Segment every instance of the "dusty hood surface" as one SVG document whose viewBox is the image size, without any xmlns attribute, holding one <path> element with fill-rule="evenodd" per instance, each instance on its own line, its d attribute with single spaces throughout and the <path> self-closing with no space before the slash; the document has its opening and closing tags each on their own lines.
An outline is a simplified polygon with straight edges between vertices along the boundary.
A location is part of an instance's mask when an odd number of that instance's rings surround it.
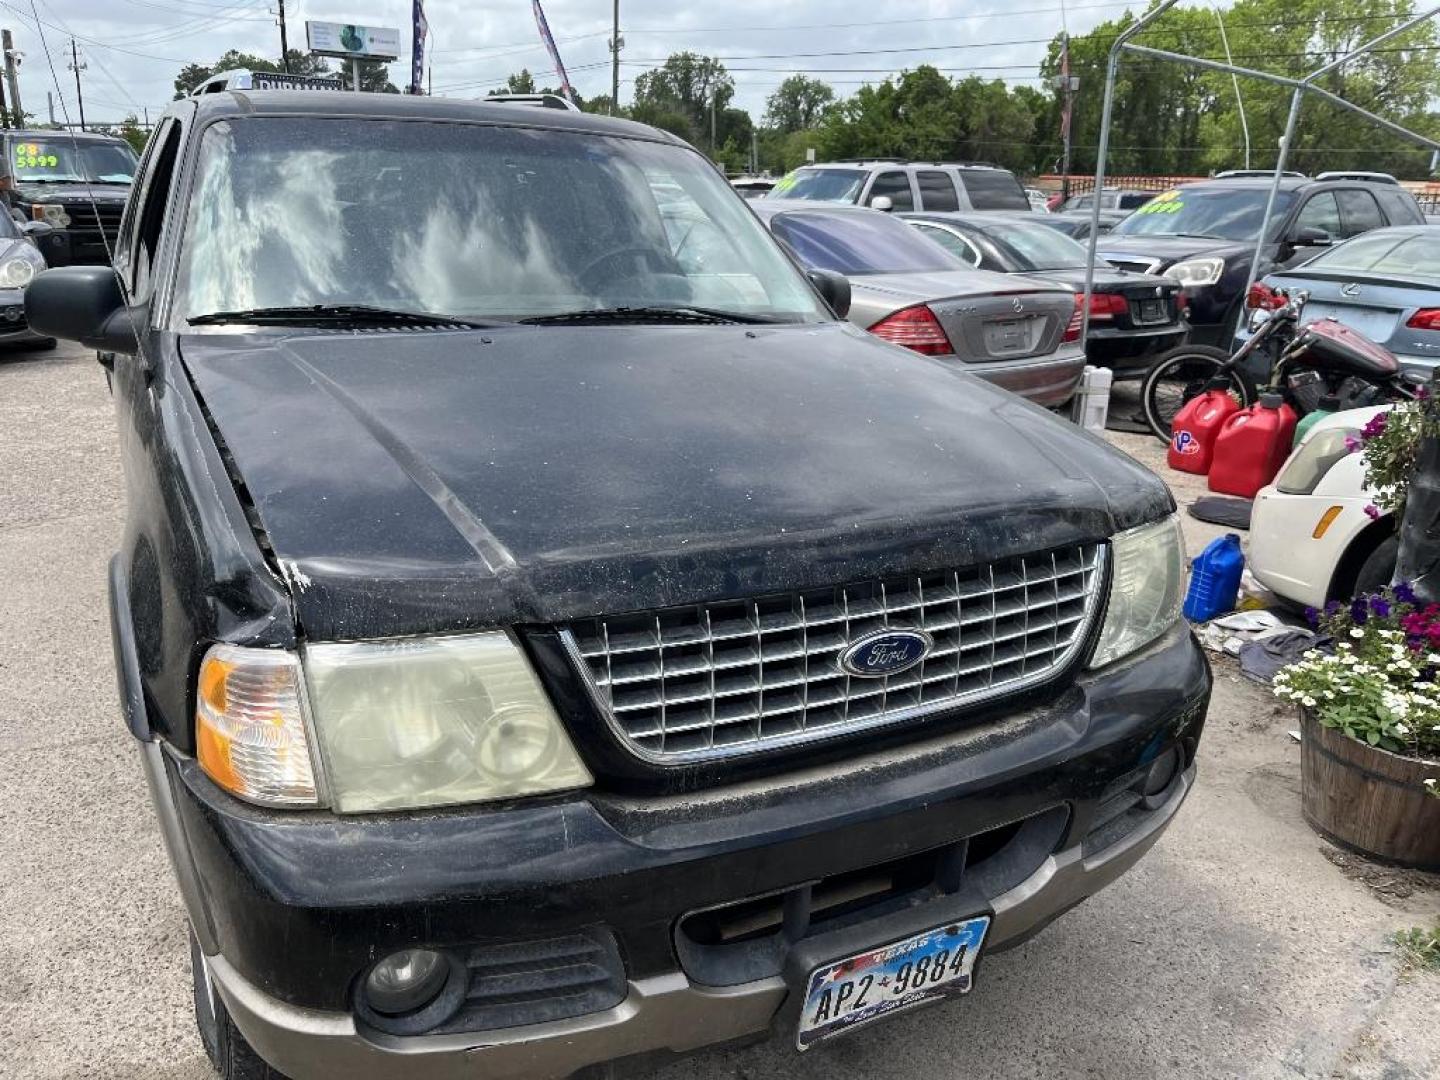
<svg viewBox="0 0 1440 1080">
<path fill-rule="evenodd" d="M 1173 506 L 1164 484 L 1122 453 L 1015 397 L 948 366 L 881 343 L 844 323 L 786 327 L 521 327 L 482 332 L 310 333 L 266 337 L 186 336 L 180 346 L 189 371 L 237 467 L 292 589 L 303 630 L 312 639 L 356 638 L 564 619 L 973 563 L 1106 535 L 1164 514 Z"/>
</svg>

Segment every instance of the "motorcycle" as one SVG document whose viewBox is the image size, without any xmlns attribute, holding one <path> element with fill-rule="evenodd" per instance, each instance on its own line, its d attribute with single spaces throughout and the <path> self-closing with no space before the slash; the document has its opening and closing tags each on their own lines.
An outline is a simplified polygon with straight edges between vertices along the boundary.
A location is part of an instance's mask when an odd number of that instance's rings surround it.
<svg viewBox="0 0 1440 1080">
<path fill-rule="evenodd" d="M 1141 393 L 1145 421 L 1157 438 L 1169 442 L 1174 415 L 1213 382 L 1227 386 L 1244 408 L 1258 401 L 1259 390 L 1243 364 L 1250 356 L 1262 352 L 1270 357 L 1269 387 L 1279 391 L 1299 416 L 1314 410 L 1326 396 L 1337 399 L 1343 409 L 1413 399 L 1424 378 L 1402 372 L 1398 360 L 1390 351 L 1331 317 L 1301 325 L 1309 293 L 1299 289 L 1284 290 L 1257 283 L 1247 293 L 1250 337 L 1233 355 L 1209 346 L 1181 345 L 1161 355 L 1145 376 Z"/>
</svg>

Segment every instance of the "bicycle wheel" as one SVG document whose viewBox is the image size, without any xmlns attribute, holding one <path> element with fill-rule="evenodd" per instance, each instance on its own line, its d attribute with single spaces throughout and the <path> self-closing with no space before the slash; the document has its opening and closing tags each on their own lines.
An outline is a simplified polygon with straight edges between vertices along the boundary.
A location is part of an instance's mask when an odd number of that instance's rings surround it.
<svg viewBox="0 0 1440 1080">
<path fill-rule="evenodd" d="M 1186 403 L 1203 392 L 1208 382 L 1222 374 L 1231 357 L 1221 349 L 1197 345 L 1182 345 L 1162 354 L 1147 372 L 1142 385 L 1142 405 L 1146 421 L 1155 437 L 1167 442 L 1171 439 L 1171 426 L 1175 416 Z M 1230 391 L 1243 408 L 1255 403 L 1258 394 L 1252 380 L 1237 368 L 1228 372 Z"/>
</svg>

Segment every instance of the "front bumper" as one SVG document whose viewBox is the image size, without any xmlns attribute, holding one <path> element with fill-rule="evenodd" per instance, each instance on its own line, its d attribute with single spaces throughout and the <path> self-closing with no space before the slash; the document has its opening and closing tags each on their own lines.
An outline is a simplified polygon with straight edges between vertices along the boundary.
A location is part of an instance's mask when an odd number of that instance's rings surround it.
<svg viewBox="0 0 1440 1080">
<path fill-rule="evenodd" d="M 213 984 L 247 1040 L 266 1060 L 290 1077 L 407 1078 L 442 1080 L 545 1080 L 568 1077 L 587 1066 L 608 1061 L 680 1054 L 768 1032 L 781 1013 L 789 988 L 779 976 L 731 987 L 704 987 L 675 972 L 630 981 L 625 1001 L 610 1010 L 576 1019 L 480 1034 L 430 1036 L 407 1039 L 380 1039 L 360 1033 L 351 1014 L 299 1009 L 264 994 L 219 956 L 208 960 Z M 1125 873 L 1151 848 L 1169 824 L 1195 781 L 1194 765 L 1178 778 L 1167 800 L 1143 824 L 1121 840 L 1087 857 L 1080 845 L 1052 854 L 1029 878 L 992 900 L 993 920 L 986 947 L 988 953 L 1014 945 Z M 877 940 L 891 940 L 896 934 L 876 928 Z M 844 948 L 825 949 L 827 956 L 843 955 Z M 937 912 L 928 922 L 945 922 L 945 916 Z"/>
<path fill-rule="evenodd" d="M 988 951 L 1014 945 L 1124 872 L 1158 839 L 1188 792 L 1210 684 L 1208 666 L 1186 628 L 1178 626 L 1153 646 L 1115 666 L 1085 675 L 1042 705 L 1012 711 L 972 728 L 862 755 L 844 763 L 680 796 L 623 797 L 598 791 L 537 803 L 349 819 L 322 813 L 280 814 L 244 806 L 215 789 L 190 761 L 145 743 L 152 797 L 213 982 L 239 1028 L 262 1056 L 291 1077 L 564 1077 L 593 1064 L 679 1054 L 793 1024 L 794 986 L 813 965 L 965 915 L 993 913 Z M 460 948 L 479 940 L 519 940 L 598 925 L 613 931 L 624 959 L 624 999 L 602 1011 L 520 1026 L 403 1036 L 378 1032 L 354 1013 L 354 987 L 373 960 L 403 946 Z M 850 874 L 995 834 L 1014 837 L 966 870 L 959 887 L 848 915 L 783 943 L 783 958 L 760 973 L 701 962 L 680 937 L 690 914 Z M 1139 806 L 1130 801 L 1135 777 L 1174 746 L 1184 764 L 1164 791 Z"/>
</svg>

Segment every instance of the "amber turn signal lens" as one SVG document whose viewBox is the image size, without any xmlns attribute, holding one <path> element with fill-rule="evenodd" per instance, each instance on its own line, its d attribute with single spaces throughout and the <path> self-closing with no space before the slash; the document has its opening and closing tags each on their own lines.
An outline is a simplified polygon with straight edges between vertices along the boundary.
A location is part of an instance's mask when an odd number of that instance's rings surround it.
<svg viewBox="0 0 1440 1080">
<path fill-rule="evenodd" d="M 197 681 L 196 724 L 196 758 L 211 780 L 236 796 L 261 804 L 285 806 L 314 805 L 318 802 L 301 700 L 301 677 L 298 656 L 282 650 L 215 645 L 204 658 Z"/>
<path fill-rule="evenodd" d="M 1317 540 L 1322 538 L 1330 526 L 1342 511 L 1343 507 L 1339 505 L 1333 505 L 1326 510 L 1317 523 L 1312 533 L 1312 537 Z"/>
</svg>

